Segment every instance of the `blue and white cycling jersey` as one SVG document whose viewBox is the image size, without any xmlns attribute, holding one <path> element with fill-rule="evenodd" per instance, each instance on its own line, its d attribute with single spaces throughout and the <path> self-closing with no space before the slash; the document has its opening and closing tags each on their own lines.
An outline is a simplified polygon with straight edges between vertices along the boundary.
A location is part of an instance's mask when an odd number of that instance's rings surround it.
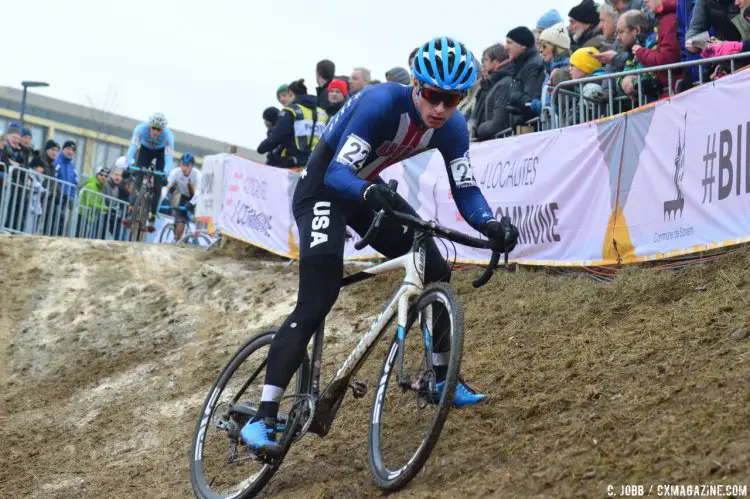
<svg viewBox="0 0 750 499">
<path fill-rule="evenodd" d="M 429 149 L 438 149 L 445 161 L 453 197 L 461 214 L 472 227 L 480 231 L 485 222 L 494 218 L 488 204 L 476 183 L 469 158 L 469 139 L 466 121 L 460 112 L 455 112 L 442 127 L 435 129 L 424 126 L 412 96 L 412 88 L 396 83 L 383 83 L 366 89 L 352 96 L 342 109 L 330 120 L 318 147 L 324 149 L 311 157 L 298 188 L 303 188 L 300 199 L 308 198 L 323 186 L 333 191 L 339 198 L 352 200 L 359 199 L 361 190 L 368 182 L 376 179 L 385 168 Z"/>
<path fill-rule="evenodd" d="M 134 130 L 127 155 L 127 165 L 133 165 L 139 147 L 142 147 L 153 150 L 158 150 L 164 148 L 165 160 L 165 165 L 164 172 L 168 174 L 172 168 L 174 147 L 174 138 L 173 134 L 169 128 L 165 128 L 157 138 L 151 138 L 150 133 L 150 127 L 148 122 L 141 122 Z"/>
</svg>

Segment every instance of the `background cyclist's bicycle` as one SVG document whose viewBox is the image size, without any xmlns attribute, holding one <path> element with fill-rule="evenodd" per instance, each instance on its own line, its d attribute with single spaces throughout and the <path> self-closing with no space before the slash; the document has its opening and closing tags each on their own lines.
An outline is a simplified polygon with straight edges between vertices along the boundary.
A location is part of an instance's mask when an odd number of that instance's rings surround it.
<svg viewBox="0 0 750 499">
<path fill-rule="evenodd" d="M 154 193 L 154 176 L 165 176 L 164 172 L 155 170 L 156 159 L 154 159 L 149 167 L 143 168 L 135 166 L 130 167 L 131 172 L 136 174 L 143 173 L 140 177 L 140 181 L 136 181 L 136 187 L 133 197 L 132 214 L 130 231 L 130 240 L 134 242 L 139 242 L 143 240 L 147 231 L 148 232 L 151 201 L 155 195 L 160 195 L 160 193 Z"/>
</svg>

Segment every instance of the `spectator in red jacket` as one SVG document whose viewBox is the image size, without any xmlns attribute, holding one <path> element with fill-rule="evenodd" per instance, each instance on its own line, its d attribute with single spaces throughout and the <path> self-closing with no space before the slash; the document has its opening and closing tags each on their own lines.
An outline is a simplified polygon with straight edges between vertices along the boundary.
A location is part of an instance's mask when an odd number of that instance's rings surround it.
<svg viewBox="0 0 750 499">
<path fill-rule="evenodd" d="M 640 63 L 645 67 L 651 67 L 680 62 L 680 46 L 677 36 L 677 0 L 644 0 L 645 7 L 655 15 L 658 23 L 657 42 L 655 47 L 648 48 L 638 45 L 633 46 L 632 51 Z M 668 95 L 669 80 L 667 71 L 655 73 L 664 91 L 663 96 Z M 672 83 L 673 89 L 681 75 L 681 71 L 672 71 Z"/>
</svg>

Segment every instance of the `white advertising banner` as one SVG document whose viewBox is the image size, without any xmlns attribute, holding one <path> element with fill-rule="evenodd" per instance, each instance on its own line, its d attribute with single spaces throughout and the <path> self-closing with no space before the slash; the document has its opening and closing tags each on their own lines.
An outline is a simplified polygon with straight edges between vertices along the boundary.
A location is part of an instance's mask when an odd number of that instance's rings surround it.
<svg viewBox="0 0 750 499">
<path fill-rule="evenodd" d="M 519 244 L 511 255 L 511 260 L 519 263 L 543 265 L 591 265 L 610 261 L 604 255 L 613 196 L 610 187 L 610 171 L 600 149 L 597 127 L 581 126 L 487 142 L 472 145 L 470 156 L 476 182 L 498 219 L 506 213 L 520 230 Z M 399 184 L 399 191 L 423 218 L 432 219 L 445 226 L 473 235 L 479 234 L 462 219 L 452 196 L 443 159 L 439 153 L 432 152 L 407 160 Z M 487 263 L 490 252 L 456 245 L 458 261 L 473 263 Z M 387 178 L 396 165 L 382 175 Z"/>
<path fill-rule="evenodd" d="M 750 241 L 750 154 L 750 108 L 745 104 L 750 87 L 750 70 L 720 79 L 712 85 L 705 85 L 644 110 L 627 115 L 628 129 L 625 149 L 637 152 L 637 161 L 623 161 L 620 194 L 624 220 L 632 243 L 622 255 L 624 263 L 670 257 Z"/>
<path fill-rule="evenodd" d="M 283 187 L 287 185 L 290 174 L 285 170 L 256 163 L 234 155 L 229 155 L 224 162 L 224 197 L 218 227 L 229 235 L 275 253 L 286 256 L 293 255 L 290 229 L 292 224 L 291 209 L 291 198 Z"/>
<path fill-rule="evenodd" d="M 196 208 L 196 218 L 201 221 L 207 223 L 208 227 L 209 233 L 213 233 L 216 223 L 220 216 L 223 196 L 224 182 L 223 178 L 224 166 L 224 162 L 230 155 L 224 153 L 215 155 L 205 156 L 201 170 L 202 176 L 201 188 Z"/>
</svg>

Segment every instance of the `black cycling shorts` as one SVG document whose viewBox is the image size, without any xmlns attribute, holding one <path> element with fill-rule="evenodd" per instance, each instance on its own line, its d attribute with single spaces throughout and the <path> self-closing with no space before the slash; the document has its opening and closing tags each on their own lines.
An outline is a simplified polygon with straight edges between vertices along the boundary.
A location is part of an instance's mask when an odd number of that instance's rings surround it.
<svg viewBox="0 0 750 499">
<path fill-rule="evenodd" d="M 174 196 L 179 196 L 179 200 L 176 206 L 173 204 L 171 211 L 175 223 L 187 223 L 188 219 L 187 211 L 191 197 L 175 193 Z"/>
</svg>

